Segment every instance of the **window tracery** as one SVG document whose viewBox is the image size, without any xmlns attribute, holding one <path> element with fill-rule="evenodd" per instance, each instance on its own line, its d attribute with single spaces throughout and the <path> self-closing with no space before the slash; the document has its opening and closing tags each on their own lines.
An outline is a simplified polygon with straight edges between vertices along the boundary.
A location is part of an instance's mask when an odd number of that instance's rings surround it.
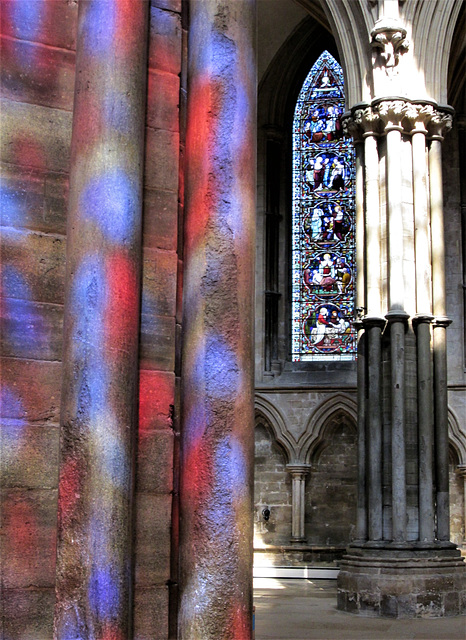
<svg viewBox="0 0 466 640">
<path fill-rule="evenodd" d="M 343 74 L 340 66 L 328 52 L 324 51 L 313 66 L 304 83 L 297 101 L 293 123 L 293 199 L 292 222 L 292 361 L 333 360 L 353 360 L 356 356 L 356 336 L 352 325 L 355 309 L 355 167 L 353 142 L 343 136 L 342 117 L 345 107 Z"/>
</svg>

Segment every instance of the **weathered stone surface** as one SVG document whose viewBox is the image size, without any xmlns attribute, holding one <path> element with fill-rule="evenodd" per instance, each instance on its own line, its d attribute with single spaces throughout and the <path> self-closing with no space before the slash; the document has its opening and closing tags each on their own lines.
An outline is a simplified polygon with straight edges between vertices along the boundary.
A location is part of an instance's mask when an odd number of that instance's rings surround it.
<svg viewBox="0 0 466 640">
<path fill-rule="evenodd" d="M 2 400 L 0 407 L 2 417 L 14 419 L 23 424 L 35 422 L 58 422 L 59 416 L 60 391 L 61 385 L 61 363 L 55 362 L 2 358 Z"/>
<path fill-rule="evenodd" d="M 73 106 L 74 86 L 74 67 L 75 55 L 74 51 L 46 46 L 32 42 L 1 38 L 0 43 L 0 54 L 2 58 L 1 80 L 3 97 L 16 101 L 71 111 Z"/>
<path fill-rule="evenodd" d="M 1 319 L 2 341 L 0 347 L 2 355 L 7 356 L 46 360 L 57 360 L 61 359 L 62 341 L 63 307 L 59 305 L 46 304 L 12 298 L 4 298 L 2 302 L 3 310 L 3 315 Z"/>
<path fill-rule="evenodd" d="M 1 493 L 2 503 L 2 527 L 4 534 L 2 556 L 2 576 L 4 588 L 9 589 L 13 588 L 52 587 L 55 581 L 56 525 L 57 491 L 41 489 L 3 489 Z"/>
<path fill-rule="evenodd" d="M 2 627 L 4 640 L 51 640 L 53 632 L 53 611 L 55 598 L 54 587 L 37 589 L 2 589 L 2 604 L 3 608 Z"/>
<path fill-rule="evenodd" d="M 1 218 L 1 225 L 60 234 L 65 234 L 66 228 L 67 193 L 68 189 L 68 176 L 62 173 L 53 173 L 2 163 L 1 167 L 2 175 L 2 188 L 0 196 Z"/>
<path fill-rule="evenodd" d="M 161 587 L 140 588 L 136 587 L 135 592 L 134 623 L 134 640 L 165 640 L 168 635 L 168 588 L 165 586 Z"/>
<path fill-rule="evenodd" d="M 160 316 L 175 316 L 176 306 L 177 255 L 174 252 L 162 251 L 154 249 L 145 249 L 143 253 L 142 296 L 142 313 Z"/>
<path fill-rule="evenodd" d="M 7 2 L 3 3 L 1 15 L 1 33 L 11 37 L 70 49 L 75 48 L 76 29 L 78 8 L 77 3 L 66 0 L 55 0 L 51 2 L 37 2 L 33 1 L 27 2 Z"/>
<path fill-rule="evenodd" d="M 172 500 L 170 495 L 157 495 L 137 492 L 136 499 L 136 533 L 135 556 L 135 580 L 136 588 L 154 586 L 166 583 L 170 576 L 170 544 L 171 504 Z"/>
<path fill-rule="evenodd" d="M 21 166 L 51 171 L 64 172 L 68 171 L 71 135 L 71 121 L 72 117 L 70 112 L 37 105 L 21 103 L 6 99 L 0 99 L 0 108 L 2 115 L 2 136 L 0 142 L 0 156 L 2 161 Z"/>
<path fill-rule="evenodd" d="M 181 72 L 181 17 L 175 13 L 162 10 L 152 4 L 150 14 L 149 68 L 156 69 L 177 75 Z"/>
<path fill-rule="evenodd" d="M 144 199 L 143 231 L 144 237 L 143 242 L 145 247 L 152 248 L 158 248 L 173 251 L 177 249 L 178 219 L 177 196 L 176 191 L 154 190 L 145 190 Z"/>
<path fill-rule="evenodd" d="M 137 479 L 136 484 L 138 492 L 149 492 L 161 494 L 167 494 L 171 492 L 173 487 L 173 441 L 174 437 L 173 430 L 167 430 L 141 431 L 139 435 L 137 461 Z"/>
<path fill-rule="evenodd" d="M 55 236 L 34 232 L 5 228 L 2 230 L 3 292 L 5 296 L 29 301 L 46 302 L 62 304 L 64 299 L 65 253 L 65 239 L 60 236 Z"/>
<path fill-rule="evenodd" d="M 179 135 L 177 132 L 146 128 L 145 171 L 145 187 L 151 189 L 158 189 L 178 191 L 178 165 L 179 143 Z"/>
<path fill-rule="evenodd" d="M 161 9 L 165 9 L 171 11 L 177 12 L 181 12 L 181 0 L 150 0 L 152 6 Z"/>
<path fill-rule="evenodd" d="M 140 354 L 140 366 L 145 369 L 152 369 L 173 371 L 175 362 L 175 317 L 155 316 L 143 313 L 141 317 Z"/>
<path fill-rule="evenodd" d="M 57 488 L 58 478 L 58 463 L 59 431 L 57 425 L 20 425 L 17 421 L 2 419 L 3 424 L 0 425 L 0 449 L 1 453 L 0 468 L 0 483 L 2 487 L 45 488 Z"/>
<path fill-rule="evenodd" d="M 148 127 L 173 131 L 179 131 L 179 89 L 180 81 L 178 76 L 170 73 L 162 72 L 155 70 L 149 70 L 148 77 L 148 87 L 146 123 Z"/>
<path fill-rule="evenodd" d="M 173 407 L 175 400 L 175 375 L 171 372 L 145 370 L 141 370 L 139 378 L 139 432 L 156 429 L 165 429 L 171 427 L 173 416 Z"/>
</svg>

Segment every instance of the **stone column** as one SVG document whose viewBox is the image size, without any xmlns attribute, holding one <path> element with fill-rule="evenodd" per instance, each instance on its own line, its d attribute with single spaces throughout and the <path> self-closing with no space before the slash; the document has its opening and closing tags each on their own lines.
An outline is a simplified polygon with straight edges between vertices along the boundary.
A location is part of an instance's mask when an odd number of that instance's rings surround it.
<svg viewBox="0 0 466 640">
<path fill-rule="evenodd" d="M 285 467 L 292 477 L 292 530 L 291 543 L 306 543 L 305 530 L 305 487 L 306 477 L 310 470 L 310 465 L 304 464 L 289 464 Z"/>
<path fill-rule="evenodd" d="M 179 638 L 183 640 L 250 639 L 252 632 L 253 462 L 254 458 L 253 373 L 253 326 L 256 142 L 255 0 L 193 0 L 190 4 L 188 67 L 189 82 L 186 149 L 184 312 L 183 318 L 182 415 L 180 466 L 180 586 Z"/>
<path fill-rule="evenodd" d="M 451 113 L 436 111 L 429 123 L 430 146 L 429 151 L 429 181 L 432 246 L 432 270 L 433 314 L 435 318 L 433 326 L 433 351 L 435 407 L 434 421 L 435 427 L 435 463 L 436 485 L 437 538 L 442 541 L 449 541 L 449 486 L 448 463 L 448 416 L 446 330 L 450 323 L 446 315 L 445 254 L 443 207 L 443 194 L 441 148 L 443 133 L 451 128 Z"/>
<path fill-rule="evenodd" d="M 351 114 L 365 140 L 365 251 L 363 263 L 358 262 L 358 269 L 365 269 L 366 279 L 365 303 L 357 306 L 368 307 L 362 321 L 364 332 L 358 343 L 358 357 L 362 355 L 363 365 L 358 363 L 358 384 L 363 381 L 365 389 L 358 391 L 358 419 L 360 438 L 359 467 L 359 486 L 363 493 L 358 519 L 358 537 L 350 545 L 342 561 L 338 581 L 338 608 L 356 613 L 393 617 L 444 616 L 460 614 L 464 607 L 460 604 L 464 587 L 465 566 L 455 545 L 448 542 L 448 453 L 445 333 L 446 324 L 441 191 L 440 145 L 429 125 L 435 118 L 435 108 L 406 100 L 390 98 L 374 101 L 370 107 L 358 105 Z M 415 244 L 430 242 L 427 198 L 423 186 L 427 177 L 425 130 L 417 121 L 427 124 L 433 138 L 429 152 L 430 211 L 432 222 L 432 277 L 428 250 Z M 405 349 L 415 342 L 405 304 L 411 315 L 411 323 L 416 333 L 417 364 L 405 357 Z M 431 329 L 431 288 L 433 292 L 435 388 L 432 382 Z M 412 153 L 412 174 L 400 175 L 408 151 Z M 379 188 L 386 194 L 386 207 L 377 212 Z M 437 532 L 434 526 L 434 478 L 436 483 Z M 414 275 L 415 287 L 404 286 L 408 274 Z M 387 274 L 389 282 L 382 286 L 380 274 Z M 386 143 L 380 137 L 382 126 L 387 136 Z M 431 418 L 435 407 L 435 437 Z M 378 228 L 386 224 L 387 234 L 381 233 Z M 409 191 L 410 183 L 414 197 L 412 206 Z M 414 144 L 410 151 L 408 144 L 410 134 Z M 416 522 L 420 531 L 416 537 Z"/>
<path fill-rule="evenodd" d="M 148 3 L 134 0 L 129 13 L 125 4 L 82 0 L 79 5 L 75 97 L 72 134 L 67 249 L 67 262 L 61 414 L 61 453 L 59 487 L 56 600 L 54 639 L 87 638 L 128 638 L 130 626 L 132 567 L 131 539 L 134 443 L 137 421 L 138 341 L 146 63 Z"/>
<path fill-rule="evenodd" d="M 463 549 L 466 545 L 466 465 L 461 464 L 457 466 L 456 474 L 463 479 L 463 536 L 463 544 L 462 542 Z"/>
</svg>

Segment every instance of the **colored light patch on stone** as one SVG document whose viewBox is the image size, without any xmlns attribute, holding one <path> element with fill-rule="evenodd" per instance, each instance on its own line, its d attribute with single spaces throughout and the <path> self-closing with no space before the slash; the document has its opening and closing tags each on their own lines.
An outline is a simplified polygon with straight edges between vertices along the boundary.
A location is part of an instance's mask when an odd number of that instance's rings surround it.
<svg viewBox="0 0 466 640">
<path fill-rule="evenodd" d="M 85 4 L 86 10 L 82 27 L 83 50 L 92 51 L 92 55 L 107 54 L 114 44 L 115 33 L 118 7 L 116 2 L 110 1 L 98 1 L 94 0 Z"/>
<path fill-rule="evenodd" d="M 240 380 L 240 375 L 236 355 L 233 350 L 221 336 L 213 335 L 209 335 L 206 339 L 205 355 L 203 359 L 204 365 L 206 385 L 206 389 L 209 395 L 214 398 L 230 399 L 236 396 Z"/>
<path fill-rule="evenodd" d="M 134 202 L 138 190 L 122 169 L 115 169 L 91 180 L 87 187 L 83 190 L 80 200 L 80 207 L 85 216 L 96 223 L 106 239 L 117 244 L 128 244 L 133 240 L 134 228 L 135 206 Z"/>
</svg>

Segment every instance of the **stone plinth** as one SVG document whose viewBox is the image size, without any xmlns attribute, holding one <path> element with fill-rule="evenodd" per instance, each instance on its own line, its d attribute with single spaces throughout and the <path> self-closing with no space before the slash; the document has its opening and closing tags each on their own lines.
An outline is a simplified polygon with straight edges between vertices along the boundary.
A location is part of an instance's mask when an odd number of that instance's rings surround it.
<svg viewBox="0 0 466 640">
<path fill-rule="evenodd" d="M 351 546 L 341 562 L 341 569 L 338 579 L 338 609 L 352 613 L 370 617 L 415 618 L 455 616 L 466 613 L 466 567 L 457 549 L 450 543 L 435 545 L 426 545 L 415 548 L 402 548 L 402 545 L 387 545 L 383 548 Z"/>
</svg>

